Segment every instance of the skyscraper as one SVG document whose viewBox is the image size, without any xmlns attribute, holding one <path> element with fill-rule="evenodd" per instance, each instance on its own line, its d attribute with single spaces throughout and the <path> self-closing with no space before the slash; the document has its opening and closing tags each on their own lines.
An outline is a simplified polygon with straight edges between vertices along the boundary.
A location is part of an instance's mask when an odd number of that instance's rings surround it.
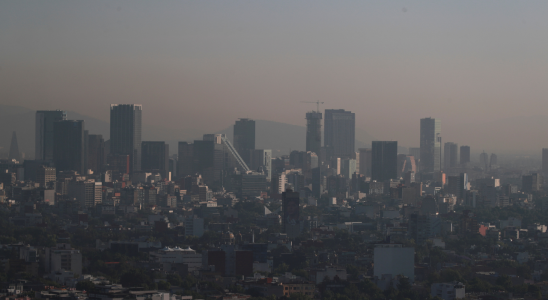
<svg viewBox="0 0 548 300">
<path fill-rule="evenodd" d="M 468 146 L 461 146 L 460 149 L 460 163 L 463 167 L 467 162 L 468 164 L 470 161 L 470 147 Z"/>
<path fill-rule="evenodd" d="M 50 162 L 53 161 L 53 123 L 59 121 L 66 120 L 66 112 L 58 110 L 53 110 L 49 111 L 37 111 L 35 121 L 35 160 L 41 160 Z"/>
<path fill-rule="evenodd" d="M 178 142 L 178 156 L 177 177 L 182 178 L 193 174 L 193 158 L 194 154 L 193 149 L 193 144 L 186 142 Z"/>
<path fill-rule="evenodd" d="M 85 171 L 84 168 L 84 121 L 80 120 L 64 120 L 53 123 L 53 159 L 57 172 L 62 171 L 76 171 L 83 175 Z"/>
<path fill-rule="evenodd" d="M 169 168 L 168 164 L 169 160 L 169 145 L 162 141 L 143 141 L 142 143 L 141 158 L 141 169 L 144 171 L 159 171 L 164 179 L 168 177 Z"/>
<path fill-rule="evenodd" d="M 371 180 L 384 181 L 397 178 L 397 141 L 372 141 L 372 160 L 371 173 L 372 173 Z"/>
<path fill-rule="evenodd" d="M 372 161 L 371 154 L 371 148 L 360 148 L 359 150 L 358 148 L 359 154 L 359 170 L 360 174 L 362 174 L 367 177 L 371 177 L 371 159 Z"/>
<path fill-rule="evenodd" d="M 331 159 L 339 157 L 342 158 L 352 158 L 355 154 L 355 114 L 349 111 L 346 111 L 342 109 L 325 109 L 325 116 L 324 144 L 327 149 L 327 159 Z"/>
<path fill-rule="evenodd" d="M 110 110 L 110 154 L 117 155 L 130 155 L 130 172 L 141 170 L 141 129 L 142 105 L 136 104 L 112 104 Z"/>
<path fill-rule="evenodd" d="M 101 135 L 95 134 L 89 134 L 87 138 L 88 138 L 87 149 L 88 149 L 87 154 L 87 168 L 95 172 L 102 172 L 105 163 L 104 152 L 104 140 Z"/>
<path fill-rule="evenodd" d="M 542 151 L 542 170 L 544 174 L 548 174 L 548 148 L 543 148 Z"/>
<path fill-rule="evenodd" d="M 457 166 L 457 159 L 458 155 L 457 150 L 458 152 L 458 146 L 456 143 L 448 142 L 444 144 L 444 170 L 447 171 L 451 169 L 452 168 L 456 168 Z"/>
<path fill-rule="evenodd" d="M 426 173 L 441 171 L 441 119 L 425 118 L 420 120 L 420 171 Z"/>
<path fill-rule="evenodd" d="M 250 119 L 245 118 L 241 118 L 235 122 L 234 129 L 234 147 L 238 153 L 247 164 L 251 164 L 250 163 L 251 150 L 255 150 L 255 121 Z"/>
<path fill-rule="evenodd" d="M 320 154 L 321 142 L 321 126 L 322 114 L 319 112 L 313 112 L 315 111 L 306 113 L 307 124 L 306 139 L 306 151 L 310 151 L 315 153 L 318 155 Z"/>
<path fill-rule="evenodd" d="M 15 130 L 12 134 L 11 145 L 10 143 L 9 159 L 14 159 L 18 161 L 22 160 L 21 159 L 20 151 L 19 151 L 16 133 Z"/>
</svg>

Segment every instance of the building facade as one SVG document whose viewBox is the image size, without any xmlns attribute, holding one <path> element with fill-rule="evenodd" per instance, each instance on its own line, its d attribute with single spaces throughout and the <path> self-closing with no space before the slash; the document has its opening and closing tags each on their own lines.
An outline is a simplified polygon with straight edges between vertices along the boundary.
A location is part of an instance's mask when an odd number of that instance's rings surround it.
<svg viewBox="0 0 548 300">
<path fill-rule="evenodd" d="M 130 172 L 141 170 L 141 131 L 142 105 L 136 104 L 112 104 L 110 110 L 110 155 L 130 155 Z"/>
<path fill-rule="evenodd" d="M 54 140 L 53 156 L 55 165 L 57 172 L 62 171 L 75 171 L 81 174 L 84 174 L 85 159 L 84 150 L 84 121 L 80 120 L 77 121 L 73 120 L 62 120 L 54 123 Z"/>
<path fill-rule="evenodd" d="M 250 151 L 255 150 L 255 121 L 250 119 L 242 118 L 235 122 L 234 129 L 234 147 L 238 153 L 244 160 L 248 165 L 250 162 Z"/>
<path fill-rule="evenodd" d="M 420 171 L 426 173 L 437 172 L 441 171 L 441 119 L 425 118 L 420 120 Z"/>
<path fill-rule="evenodd" d="M 372 141 L 372 148 L 371 179 L 383 182 L 392 179 L 397 179 L 398 170 L 397 167 L 397 141 Z"/>
<path fill-rule="evenodd" d="M 325 109 L 325 116 L 324 144 L 327 150 L 327 159 L 330 160 L 333 158 L 354 158 L 355 152 L 355 114 L 349 111 L 346 111 L 342 109 Z"/>
<path fill-rule="evenodd" d="M 66 120 L 66 112 L 58 110 L 52 110 L 50 111 L 37 111 L 35 121 L 35 160 L 38 160 L 52 162 L 53 158 L 54 131 L 53 124 L 58 121 Z"/>
<path fill-rule="evenodd" d="M 306 139 L 306 151 L 310 151 L 315 153 L 318 155 L 320 154 L 321 144 L 321 126 L 322 114 L 319 112 L 307 112 L 306 115 L 307 124 Z"/>
</svg>

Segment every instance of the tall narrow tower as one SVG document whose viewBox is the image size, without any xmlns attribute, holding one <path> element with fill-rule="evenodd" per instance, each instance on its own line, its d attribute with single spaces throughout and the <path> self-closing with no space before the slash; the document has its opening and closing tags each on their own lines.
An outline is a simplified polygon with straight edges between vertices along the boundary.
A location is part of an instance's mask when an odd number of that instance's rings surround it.
<svg viewBox="0 0 548 300">
<path fill-rule="evenodd" d="M 310 151 L 315 153 L 318 155 L 320 154 L 321 142 L 321 127 L 322 113 L 313 111 L 306 113 L 307 126 L 306 137 L 306 151 Z"/>
<path fill-rule="evenodd" d="M 421 172 L 428 173 L 441 171 L 441 119 L 425 118 L 420 120 L 420 156 Z"/>
<path fill-rule="evenodd" d="M 138 104 L 112 104 L 110 110 L 110 153 L 113 155 L 129 155 L 130 159 L 130 172 L 141 170 L 141 127 L 142 105 Z"/>
<path fill-rule="evenodd" d="M 355 114 L 349 111 L 346 111 L 342 109 L 325 109 L 325 116 L 324 144 L 327 149 L 327 153 L 328 159 L 339 158 L 353 158 L 355 155 Z"/>
<path fill-rule="evenodd" d="M 54 154 L 53 153 L 53 132 L 54 122 L 66 120 L 66 112 L 59 110 L 52 110 L 48 111 L 37 111 L 35 121 L 35 160 L 41 160 L 51 162 L 53 161 Z"/>
<path fill-rule="evenodd" d="M 234 129 L 234 147 L 238 153 L 246 163 L 246 164 L 250 164 L 251 151 L 255 149 L 255 121 L 250 119 L 242 118 L 235 122 Z"/>
<path fill-rule="evenodd" d="M 9 156 L 9 160 L 14 159 L 18 161 L 21 159 L 19 150 L 18 145 L 17 138 L 15 130 L 12 135 L 11 143 L 10 147 Z"/>
</svg>

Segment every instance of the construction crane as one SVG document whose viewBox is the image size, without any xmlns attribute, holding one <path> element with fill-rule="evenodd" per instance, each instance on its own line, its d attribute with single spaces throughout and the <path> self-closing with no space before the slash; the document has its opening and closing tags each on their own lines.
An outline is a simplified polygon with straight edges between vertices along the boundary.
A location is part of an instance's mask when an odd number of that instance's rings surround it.
<svg viewBox="0 0 548 300">
<path fill-rule="evenodd" d="M 319 107 L 320 104 L 324 104 L 324 102 L 316 101 L 315 102 L 309 101 L 299 101 L 302 103 L 315 103 L 317 106 L 317 110 L 318 114 L 320 112 Z"/>
</svg>

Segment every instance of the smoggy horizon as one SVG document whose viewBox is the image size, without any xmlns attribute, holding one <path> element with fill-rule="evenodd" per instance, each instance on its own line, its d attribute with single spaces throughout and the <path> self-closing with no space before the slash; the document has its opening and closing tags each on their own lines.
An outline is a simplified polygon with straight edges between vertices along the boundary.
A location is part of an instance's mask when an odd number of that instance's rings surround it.
<svg viewBox="0 0 548 300">
<path fill-rule="evenodd" d="M 138 1 L 50 2 L 17 1 L 0 3 L 0 95 L 3 104 L 21 106 L 36 110 L 55 109 L 74 111 L 108 122 L 110 103 L 138 103 L 143 105 L 143 123 L 169 128 L 213 132 L 232 124 L 239 118 L 274 121 L 304 126 L 306 112 L 317 107 L 300 101 L 323 101 L 320 110 L 341 108 L 356 113 L 356 127 L 367 132 L 377 140 L 396 140 L 400 146 L 419 147 L 419 120 L 426 117 L 441 118 L 443 141 L 472 146 L 473 152 L 520 153 L 540 155 L 540 149 L 548 146 L 543 129 L 548 123 L 546 93 L 548 42 L 540 38 L 548 26 L 548 3 L 537 1 L 518 3 L 510 1 L 464 1 L 452 3 L 411 3 L 404 1 L 365 3 L 350 1 L 333 3 L 321 1 L 287 2 L 155 2 Z"/>
</svg>

